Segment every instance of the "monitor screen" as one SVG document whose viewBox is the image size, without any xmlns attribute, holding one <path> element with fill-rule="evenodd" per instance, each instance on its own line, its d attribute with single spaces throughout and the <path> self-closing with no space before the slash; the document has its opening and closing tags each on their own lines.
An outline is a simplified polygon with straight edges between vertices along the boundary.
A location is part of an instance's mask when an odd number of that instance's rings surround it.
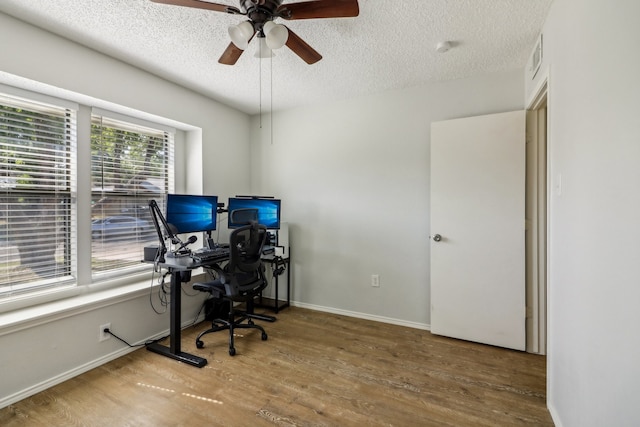
<svg viewBox="0 0 640 427">
<path fill-rule="evenodd" d="M 279 199 L 265 198 L 247 198 L 237 197 L 228 199 L 228 228 L 236 228 L 247 224 L 247 221 L 238 221 L 241 219 L 253 216 L 256 209 L 257 211 L 257 220 L 259 224 L 263 224 L 269 229 L 280 229 L 280 218 L 281 202 Z M 237 209 L 240 212 L 233 214 Z"/>
<path fill-rule="evenodd" d="M 178 233 L 204 232 L 209 231 L 216 230 L 217 218 L 217 196 L 167 194 L 167 200 L 166 219 L 168 223 L 176 227 Z"/>
</svg>

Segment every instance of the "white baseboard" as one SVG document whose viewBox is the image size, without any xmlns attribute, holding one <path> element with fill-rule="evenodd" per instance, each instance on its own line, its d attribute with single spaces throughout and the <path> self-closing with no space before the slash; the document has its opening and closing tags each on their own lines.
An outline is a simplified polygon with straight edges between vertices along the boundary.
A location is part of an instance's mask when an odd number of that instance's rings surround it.
<svg viewBox="0 0 640 427">
<path fill-rule="evenodd" d="M 310 304 L 292 301 L 290 306 L 292 306 L 336 314 L 357 318 L 391 324 L 424 330 L 430 331 L 430 325 L 422 323 L 414 322 L 398 319 L 380 316 L 357 312 Z"/>
<path fill-rule="evenodd" d="M 112 353 L 101 357 L 81 366 L 76 367 L 73 369 L 42 382 L 34 385 L 19 392 L 0 399 L 0 409 L 27 398 L 61 383 L 106 363 L 116 359 L 138 349 L 138 348 L 125 347 Z"/>
<path fill-rule="evenodd" d="M 556 427 L 562 427 L 563 425 L 560 420 L 560 418 L 554 406 L 552 405 L 547 401 L 547 408 L 549 411 L 553 422 Z"/>
<path fill-rule="evenodd" d="M 127 346 L 100 357 L 83 365 L 74 368 L 61 374 L 48 379 L 18 392 L 0 399 L 0 409 L 27 398 L 77 376 L 100 366 L 141 348 L 140 344 L 161 338 L 169 335 L 168 329 L 160 333 L 133 345 L 139 345 L 135 347 Z M 188 327 L 193 325 L 194 321 L 190 320 L 182 323 L 182 328 Z M 204 320 L 204 315 L 201 314 L 196 322 Z"/>
</svg>

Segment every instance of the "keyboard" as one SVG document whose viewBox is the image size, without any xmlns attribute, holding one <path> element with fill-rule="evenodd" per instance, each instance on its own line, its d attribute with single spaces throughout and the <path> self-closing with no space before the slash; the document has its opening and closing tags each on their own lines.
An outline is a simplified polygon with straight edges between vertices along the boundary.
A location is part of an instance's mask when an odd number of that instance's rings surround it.
<svg viewBox="0 0 640 427">
<path fill-rule="evenodd" d="M 194 261 L 202 262 L 220 259 L 228 258 L 230 251 L 228 247 L 216 247 L 214 248 L 201 248 L 196 250 L 191 253 L 191 256 Z"/>
</svg>

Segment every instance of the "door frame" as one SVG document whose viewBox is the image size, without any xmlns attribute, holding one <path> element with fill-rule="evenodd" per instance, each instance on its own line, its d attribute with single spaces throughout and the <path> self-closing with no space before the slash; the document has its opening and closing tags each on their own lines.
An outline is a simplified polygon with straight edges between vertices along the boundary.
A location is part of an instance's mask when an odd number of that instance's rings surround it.
<svg viewBox="0 0 640 427">
<path fill-rule="evenodd" d="M 549 161 L 548 120 L 549 96 L 548 73 L 541 81 L 526 109 L 527 113 L 527 127 L 526 131 L 527 151 L 527 193 L 526 244 L 526 296 L 527 300 L 526 345 L 526 352 L 544 355 L 547 353 L 548 291 L 547 293 L 549 256 L 547 243 L 549 239 L 549 225 L 548 221 L 550 204 L 549 175 L 550 166 Z"/>
</svg>

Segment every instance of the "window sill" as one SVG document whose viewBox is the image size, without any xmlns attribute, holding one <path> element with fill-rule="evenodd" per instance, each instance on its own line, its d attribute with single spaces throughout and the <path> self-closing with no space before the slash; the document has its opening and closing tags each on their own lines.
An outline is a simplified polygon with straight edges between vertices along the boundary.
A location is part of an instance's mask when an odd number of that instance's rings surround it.
<svg viewBox="0 0 640 427">
<path fill-rule="evenodd" d="M 11 301 L 0 307 L 6 311 L 0 314 L 0 336 L 4 335 L 89 311 L 112 305 L 139 297 L 154 291 L 159 285 L 157 281 L 158 274 L 153 275 L 153 283 L 150 271 L 127 278 L 129 283 L 125 284 L 114 282 L 83 286 L 76 286 L 54 291 L 40 297 L 49 301 L 35 305 L 35 298 L 29 298 L 29 307 L 11 308 Z M 23 304 L 28 301 L 22 301 Z"/>
</svg>

